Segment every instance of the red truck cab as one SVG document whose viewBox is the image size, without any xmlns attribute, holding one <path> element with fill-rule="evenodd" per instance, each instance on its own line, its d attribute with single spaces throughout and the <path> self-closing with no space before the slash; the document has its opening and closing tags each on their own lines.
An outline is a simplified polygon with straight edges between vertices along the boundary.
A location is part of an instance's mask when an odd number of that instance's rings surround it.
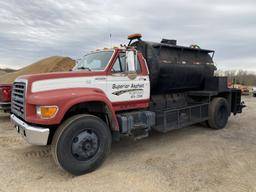
<svg viewBox="0 0 256 192">
<path fill-rule="evenodd" d="M 120 57 L 125 57 L 128 52 L 135 53 L 134 50 L 125 51 L 125 49 L 117 49 L 106 49 L 86 55 L 76 66 L 71 72 L 54 73 L 24 76 L 17 78 L 13 86 L 13 112 L 19 115 L 24 120 L 29 123 L 46 126 L 56 125 L 60 124 L 68 111 L 76 105 L 82 102 L 100 102 L 108 108 L 108 113 L 111 118 L 111 126 L 113 130 L 118 130 L 118 125 L 114 114 L 117 111 L 142 108 L 147 108 L 149 103 L 149 87 L 148 71 L 145 65 L 145 61 L 141 53 L 136 52 L 136 55 L 132 55 L 132 57 L 136 57 L 136 63 L 132 63 L 133 67 L 138 67 L 138 72 L 123 72 L 125 64 Z M 105 66 L 100 66 L 96 63 L 94 68 L 84 68 L 85 57 L 87 61 L 93 59 L 93 62 L 100 62 L 105 63 Z M 128 96 L 121 91 L 125 84 L 126 88 L 130 86 L 130 93 Z M 50 115 L 45 112 L 45 111 L 54 113 Z M 25 107 L 21 110 L 22 103 Z M 43 144 L 47 144 L 45 140 Z M 146 88 L 148 91 L 144 91 Z"/>
<path fill-rule="evenodd" d="M 6 111 L 4 112 L 10 111 L 11 103 L 11 93 L 12 85 L 10 84 L 0 84 L 0 110 Z"/>
</svg>

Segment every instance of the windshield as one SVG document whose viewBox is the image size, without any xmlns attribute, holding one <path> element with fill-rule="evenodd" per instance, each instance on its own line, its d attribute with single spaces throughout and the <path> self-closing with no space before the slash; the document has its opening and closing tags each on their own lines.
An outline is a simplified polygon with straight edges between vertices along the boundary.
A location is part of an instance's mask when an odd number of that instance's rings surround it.
<svg viewBox="0 0 256 192">
<path fill-rule="evenodd" d="M 77 61 L 76 65 L 73 70 L 75 71 L 79 70 L 83 70 L 94 71 L 104 70 L 107 65 L 109 62 L 113 53 L 113 51 L 103 51 L 101 52 L 97 52 L 85 55 L 84 57 L 78 60 Z"/>
</svg>

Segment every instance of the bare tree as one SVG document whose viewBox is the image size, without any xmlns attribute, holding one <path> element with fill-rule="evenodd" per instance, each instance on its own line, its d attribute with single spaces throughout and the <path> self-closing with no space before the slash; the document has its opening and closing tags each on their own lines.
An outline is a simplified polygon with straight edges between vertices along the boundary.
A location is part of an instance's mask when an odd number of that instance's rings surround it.
<svg viewBox="0 0 256 192">
<path fill-rule="evenodd" d="M 218 70 L 215 74 L 218 76 L 227 76 L 229 81 L 230 81 L 235 84 L 240 84 L 252 86 L 256 86 L 256 75 L 255 73 L 243 70 L 231 70 L 223 71 Z"/>
</svg>

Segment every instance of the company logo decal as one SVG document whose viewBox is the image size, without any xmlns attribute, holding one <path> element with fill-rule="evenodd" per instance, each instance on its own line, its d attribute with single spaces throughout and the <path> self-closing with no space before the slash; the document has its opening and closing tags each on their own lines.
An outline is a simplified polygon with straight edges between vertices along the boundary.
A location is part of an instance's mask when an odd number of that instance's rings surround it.
<svg viewBox="0 0 256 192">
<path fill-rule="evenodd" d="M 137 91 L 143 91 L 143 89 L 130 89 L 126 90 L 122 90 L 113 92 L 112 94 L 117 96 L 121 95 L 125 93 Z"/>
<path fill-rule="evenodd" d="M 133 84 L 113 84 L 112 87 L 112 92 L 113 90 L 112 94 L 118 96 L 122 95 L 126 93 L 129 93 L 131 99 L 132 98 L 142 98 L 143 96 L 144 84 L 139 83 L 135 84 L 131 83 Z"/>
</svg>

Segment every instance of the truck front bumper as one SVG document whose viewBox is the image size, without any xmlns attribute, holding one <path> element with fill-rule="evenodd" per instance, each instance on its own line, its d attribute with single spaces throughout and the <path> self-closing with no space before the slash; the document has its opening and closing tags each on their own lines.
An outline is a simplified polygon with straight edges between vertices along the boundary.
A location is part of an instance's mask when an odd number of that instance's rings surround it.
<svg viewBox="0 0 256 192">
<path fill-rule="evenodd" d="M 28 143 L 36 145 L 47 145 L 49 134 L 49 128 L 46 128 L 34 126 L 29 125 L 15 116 L 13 113 L 11 116 L 11 121 L 14 126 L 19 134 L 23 135 L 22 136 Z"/>
</svg>

